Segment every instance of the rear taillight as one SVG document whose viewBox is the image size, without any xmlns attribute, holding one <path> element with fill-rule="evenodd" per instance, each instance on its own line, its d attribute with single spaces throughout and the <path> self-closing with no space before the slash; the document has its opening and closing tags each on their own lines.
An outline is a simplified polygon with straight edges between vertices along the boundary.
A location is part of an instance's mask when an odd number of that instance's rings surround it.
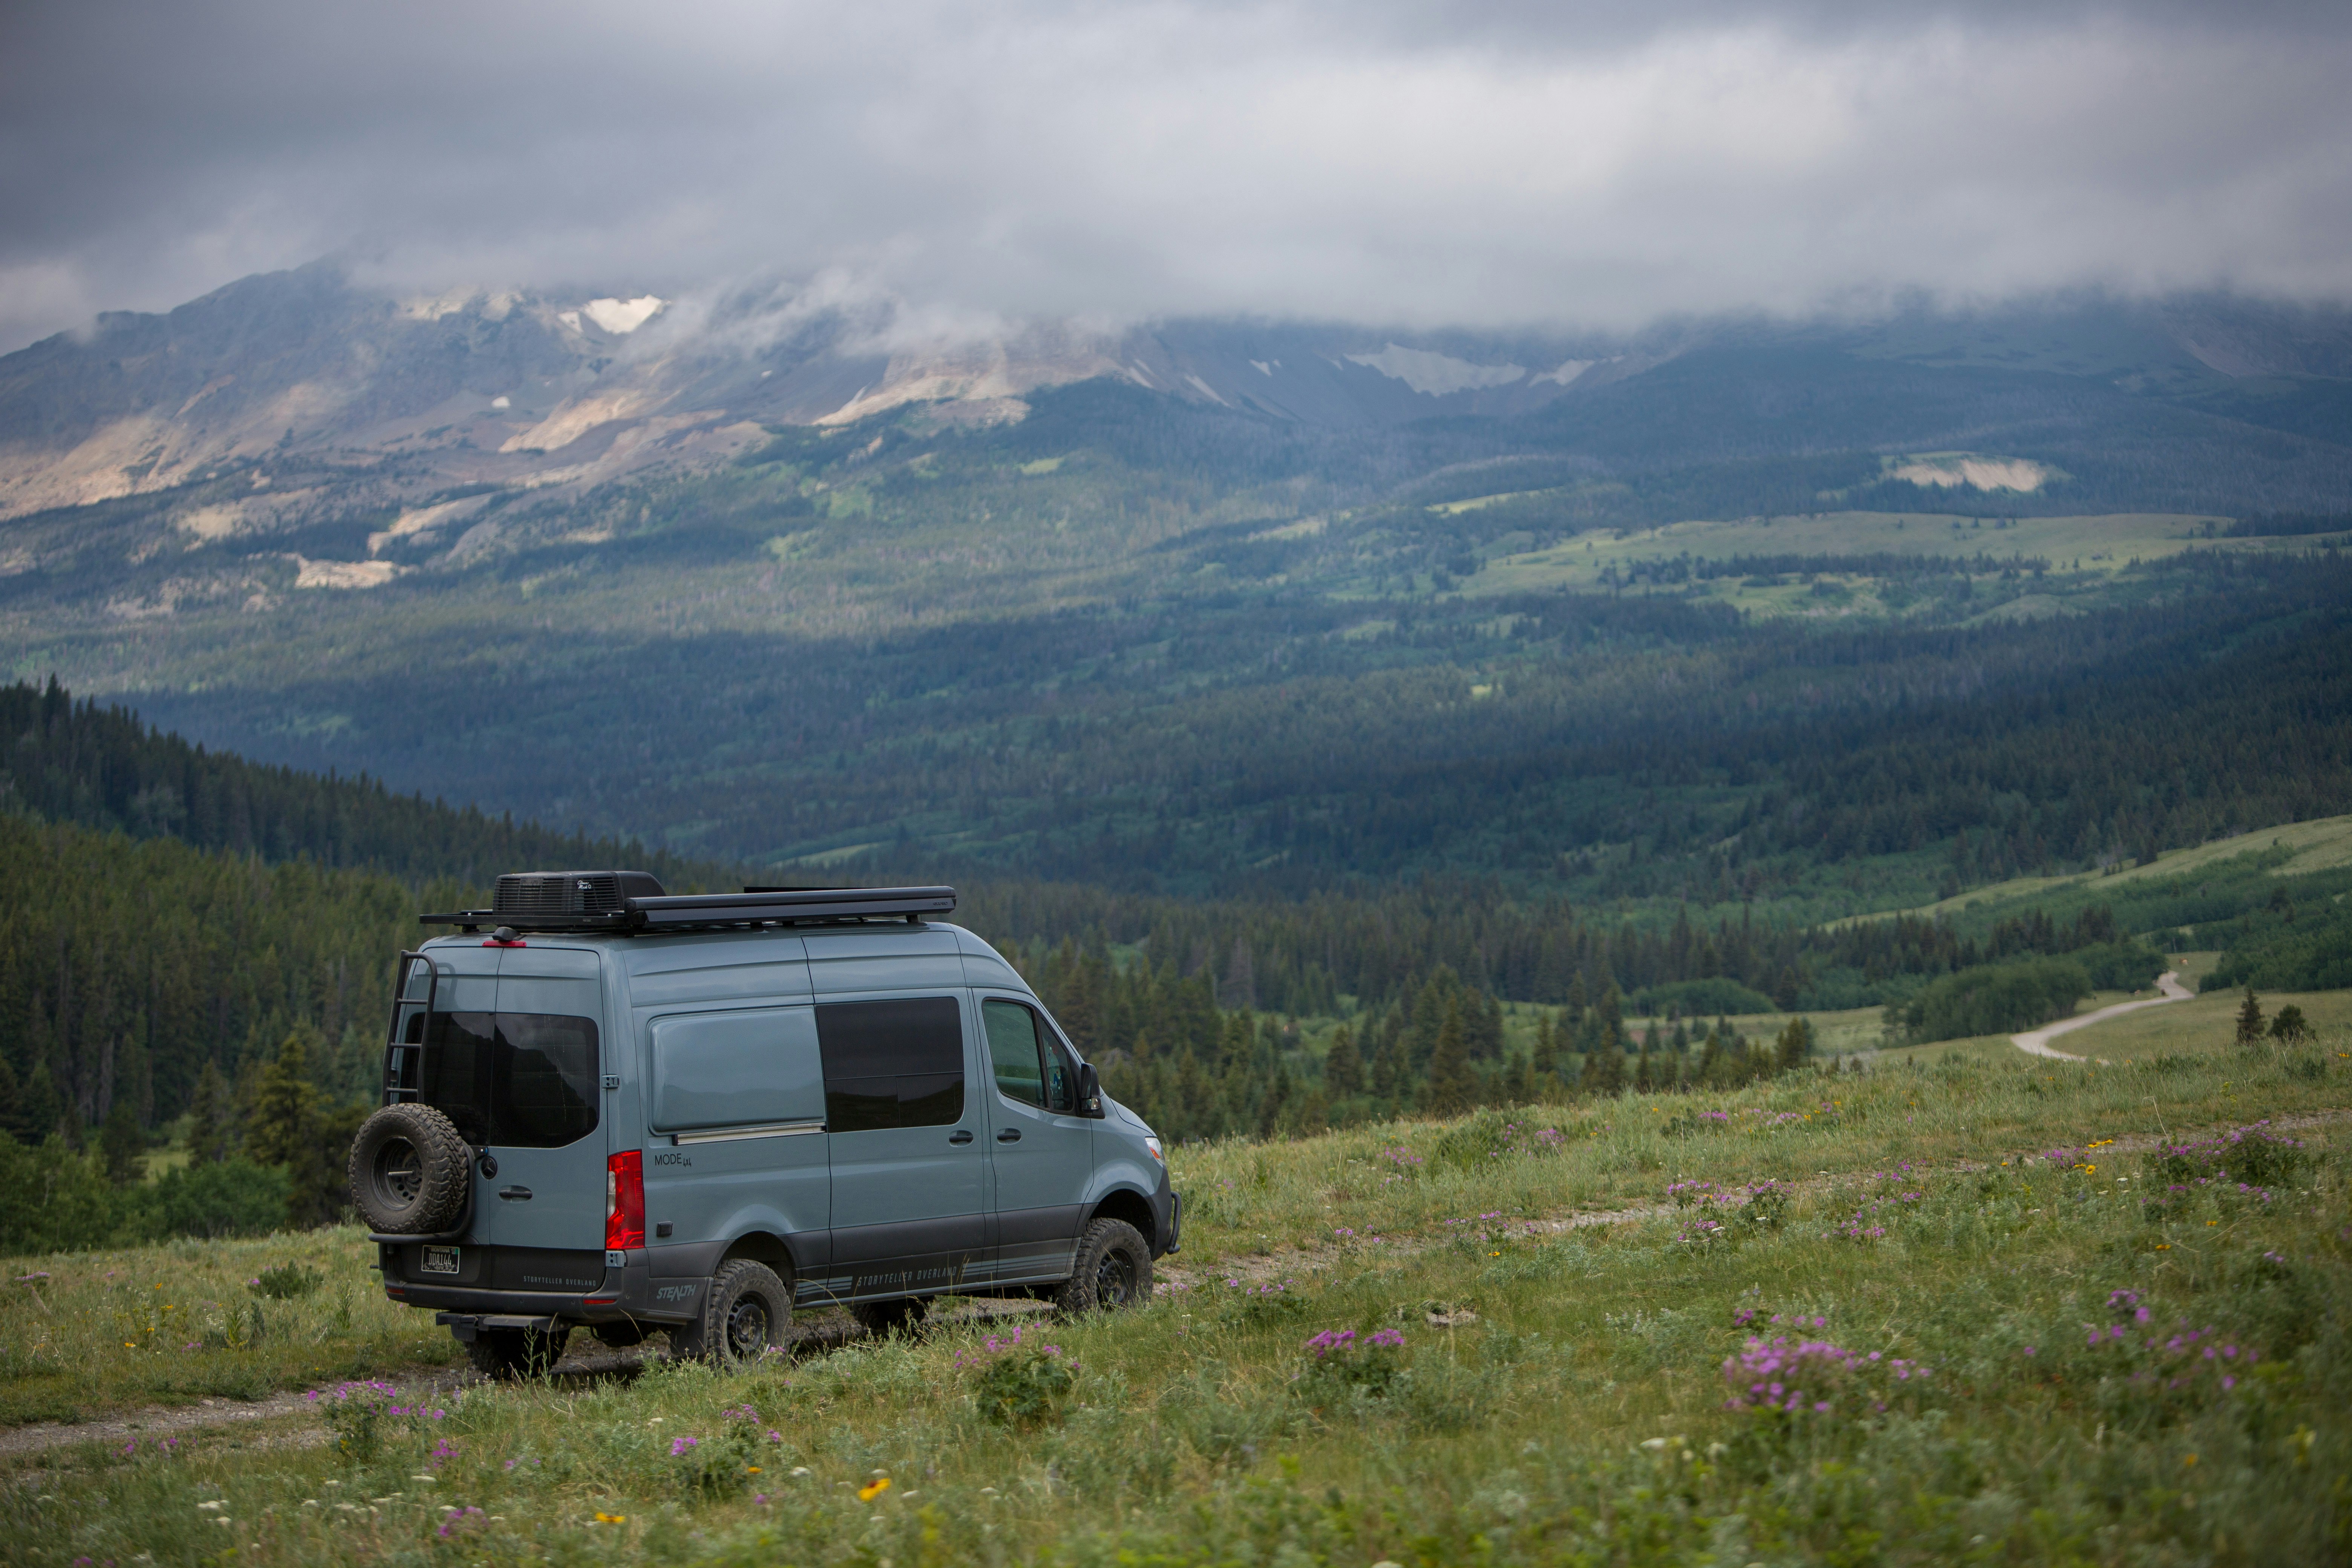
<svg viewBox="0 0 2352 1568">
<path fill-rule="evenodd" d="M 640 1248 L 645 1246 L 645 1207 L 641 1151 L 631 1151 L 610 1155 L 607 1163 L 607 1217 L 604 1247 L 608 1251 Z"/>
</svg>

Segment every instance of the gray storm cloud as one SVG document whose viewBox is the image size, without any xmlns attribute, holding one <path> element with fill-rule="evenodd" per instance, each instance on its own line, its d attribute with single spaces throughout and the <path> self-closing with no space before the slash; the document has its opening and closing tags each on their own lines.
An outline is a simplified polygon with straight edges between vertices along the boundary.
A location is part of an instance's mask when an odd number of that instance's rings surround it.
<svg viewBox="0 0 2352 1568">
<path fill-rule="evenodd" d="M 0 349 L 112 308 L 163 308 L 246 273 L 336 254 L 388 284 L 511 283 L 689 289 L 720 278 L 831 271 L 952 311 L 1120 316 L 1233 311 L 1421 323 L 1630 325 L 1664 313 L 1864 307 L 1906 292 L 1966 301 L 2086 284 L 2136 292 L 2214 285 L 2306 299 L 2352 295 L 2352 32 L 2331 8 L 1788 5 L 1632 7 L 1145 5 L 44 5 L 9 8 L 0 27 Z"/>
</svg>

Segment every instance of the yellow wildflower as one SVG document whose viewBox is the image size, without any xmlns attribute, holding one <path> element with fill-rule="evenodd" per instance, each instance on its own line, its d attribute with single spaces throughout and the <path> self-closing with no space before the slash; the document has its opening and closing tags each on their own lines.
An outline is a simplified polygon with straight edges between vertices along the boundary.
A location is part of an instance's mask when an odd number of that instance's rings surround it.
<svg viewBox="0 0 2352 1568">
<path fill-rule="evenodd" d="M 858 1489 L 857 1496 L 861 1501 L 870 1502 L 887 1491 L 892 1484 L 888 1477 L 877 1479 Z"/>
</svg>

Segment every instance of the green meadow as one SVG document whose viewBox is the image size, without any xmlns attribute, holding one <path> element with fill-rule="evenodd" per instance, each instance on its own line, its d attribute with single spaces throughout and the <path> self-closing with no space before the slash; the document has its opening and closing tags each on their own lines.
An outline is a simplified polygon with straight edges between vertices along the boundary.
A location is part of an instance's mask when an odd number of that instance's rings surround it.
<svg viewBox="0 0 2352 1568">
<path fill-rule="evenodd" d="M 0 1355 L 13 1417 L 316 1387 L 325 1397 L 280 1418 L 20 1452 L 0 1493 L 14 1562 L 658 1563 L 2262 1563 L 2340 1561 L 2352 1545 L 2351 1016 L 2331 1006 L 2309 1047 L 2237 1048 L 2215 996 L 2099 1024 L 2061 1043 L 2111 1058 L 2097 1067 L 1944 1046 L 1883 1054 L 1864 1071 L 1805 1070 L 1729 1094 L 1643 1096 L 1366 1127 L 1300 1141 L 1188 1145 L 1171 1152 L 1189 1222 L 1148 1307 L 1068 1322 L 1003 1303 L 948 1315 L 912 1339 L 826 1333 L 740 1370 L 608 1355 L 518 1386 L 461 1382 L 429 1322 L 382 1302 L 352 1231 L 17 1260 Z"/>
<path fill-rule="evenodd" d="M 2156 513 L 2009 518 L 1993 516 L 1999 502 L 1988 498 L 1986 517 L 1838 510 L 1807 514 L 1676 521 L 1644 527 L 1592 530 L 1540 548 L 1526 548 L 1506 535 L 1459 591 L 1482 597 L 1562 590 L 1602 591 L 1680 558 L 1706 562 L 1811 557 L 1828 563 L 1822 571 L 1707 577 L 1684 592 L 1768 618 L 1906 617 L 1927 613 L 1951 619 L 1956 606 L 1951 584 L 1924 589 L 1911 576 L 1875 576 L 1858 565 L 1859 556 L 1922 557 L 1971 563 L 1955 581 L 1984 601 L 1979 619 L 2030 618 L 2109 597 L 2140 569 L 2193 550 L 2228 556 L 2308 551 L 2324 542 L 2314 538 L 2230 538 L 2227 518 Z M 1451 512 L 1522 498 L 1500 496 L 1447 505 Z M 2045 571 L 2010 572 L 2012 557 L 2045 567 Z"/>
</svg>

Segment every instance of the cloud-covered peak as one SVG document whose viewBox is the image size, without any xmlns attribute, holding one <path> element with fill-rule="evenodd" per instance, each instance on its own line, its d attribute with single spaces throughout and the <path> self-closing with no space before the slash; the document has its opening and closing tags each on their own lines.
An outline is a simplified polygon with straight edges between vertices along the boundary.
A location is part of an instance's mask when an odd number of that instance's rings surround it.
<svg viewBox="0 0 2352 1568">
<path fill-rule="evenodd" d="M 606 1 L 404 8 L 227 0 L 216 6 L 18 7 L 0 29 L 0 349 L 119 307 L 159 309 L 241 276 L 330 254 L 405 296 L 434 297 L 466 279 L 556 294 L 562 279 L 632 279 L 612 309 L 683 298 L 710 278 L 840 272 L 967 319 L 1251 314 L 1434 325 L 1546 321 L 1626 328 L 1666 314 L 1878 306 L 1916 292 L 1949 304 L 2084 285 L 2147 294 L 2216 285 L 2304 300 L 2352 293 L 2352 24 L 2340 7 L 1967 4 L 1898 9 L 1846 3 L 1421 6 L 1170 0 L 1109 8 L 1028 0 L 991 6 L 703 4 L 646 12 Z"/>
</svg>

